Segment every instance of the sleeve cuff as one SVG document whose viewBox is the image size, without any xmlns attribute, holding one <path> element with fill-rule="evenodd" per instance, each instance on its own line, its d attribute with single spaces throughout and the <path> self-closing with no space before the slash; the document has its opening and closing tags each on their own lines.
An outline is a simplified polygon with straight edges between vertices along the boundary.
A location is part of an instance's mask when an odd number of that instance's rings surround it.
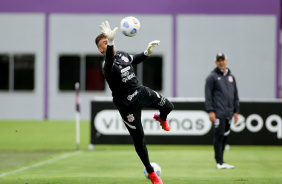
<svg viewBox="0 0 282 184">
<path fill-rule="evenodd" d="M 208 113 L 215 112 L 214 110 L 207 110 Z"/>
<path fill-rule="evenodd" d="M 149 56 L 149 54 L 147 50 L 145 50 L 144 53 L 145 56 Z"/>
<path fill-rule="evenodd" d="M 114 41 L 112 41 L 112 42 L 108 40 L 108 41 L 107 45 L 112 46 L 114 45 Z"/>
</svg>

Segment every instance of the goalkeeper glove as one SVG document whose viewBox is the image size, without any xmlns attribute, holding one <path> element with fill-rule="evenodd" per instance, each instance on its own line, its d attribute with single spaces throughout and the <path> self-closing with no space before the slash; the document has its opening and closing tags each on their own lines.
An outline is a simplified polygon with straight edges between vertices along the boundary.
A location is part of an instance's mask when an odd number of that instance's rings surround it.
<svg viewBox="0 0 282 184">
<path fill-rule="evenodd" d="M 148 44 L 147 50 L 144 51 L 144 54 L 147 56 L 151 55 L 153 53 L 155 46 L 160 44 L 160 41 L 159 40 L 155 40 L 151 42 Z"/>
<path fill-rule="evenodd" d="M 111 29 L 108 21 L 104 21 L 106 22 L 102 22 L 100 26 L 101 30 L 101 31 L 103 34 L 103 35 L 107 37 L 109 42 L 113 42 L 115 38 L 116 33 L 118 29 L 118 27 L 115 27 L 112 31 Z"/>
</svg>

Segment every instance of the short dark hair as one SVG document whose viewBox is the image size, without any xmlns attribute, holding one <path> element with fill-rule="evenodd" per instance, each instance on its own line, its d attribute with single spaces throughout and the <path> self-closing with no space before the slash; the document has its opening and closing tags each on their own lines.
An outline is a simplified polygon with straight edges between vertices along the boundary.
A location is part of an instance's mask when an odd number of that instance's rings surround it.
<svg viewBox="0 0 282 184">
<path fill-rule="evenodd" d="M 106 38 L 106 35 L 105 37 L 102 33 L 100 34 L 96 37 L 95 42 L 98 48 L 98 44 L 101 39 Z"/>
</svg>

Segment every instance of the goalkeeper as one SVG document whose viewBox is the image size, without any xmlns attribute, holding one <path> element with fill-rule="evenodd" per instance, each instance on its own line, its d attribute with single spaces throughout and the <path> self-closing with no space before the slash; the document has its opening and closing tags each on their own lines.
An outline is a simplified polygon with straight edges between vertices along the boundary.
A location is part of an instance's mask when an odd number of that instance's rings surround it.
<svg viewBox="0 0 282 184">
<path fill-rule="evenodd" d="M 134 72 L 133 64 L 138 64 L 144 61 L 148 56 L 152 54 L 156 45 L 159 45 L 160 41 L 156 40 L 149 43 L 148 48 L 143 52 L 134 56 L 122 51 L 116 51 L 114 43 L 115 36 L 118 29 L 117 27 L 112 30 L 107 20 L 100 25 L 102 34 L 98 35 L 95 41 L 99 51 L 105 56 L 104 60 L 102 62 L 102 68 L 104 76 L 112 92 L 113 101 L 119 111 L 123 121 L 133 139 L 134 143 L 135 149 L 146 169 L 153 184 L 163 184 L 162 180 L 156 174 L 150 164 L 143 128 L 141 122 L 141 112 L 142 108 L 147 107 L 158 109 L 160 113 L 158 114 L 154 114 L 154 119 L 160 122 L 160 124 L 164 130 L 169 131 L 170 127 L 167 121 L 167 116 L 172 110 L 174 108 L 172 103 L 168 99 L 151 89 L 140 84 Z"/>
</svg>

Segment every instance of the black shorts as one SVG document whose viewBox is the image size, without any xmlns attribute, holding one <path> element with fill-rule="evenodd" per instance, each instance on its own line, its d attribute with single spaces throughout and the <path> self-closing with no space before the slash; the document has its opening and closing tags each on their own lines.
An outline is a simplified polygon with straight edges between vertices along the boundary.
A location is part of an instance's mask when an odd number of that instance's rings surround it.
<svg viewBox="0 0 282 184">
<path fill-rule="evenodd" d="M 127 125 L 127 128 L 132 128 L 137 126 L 137 128 L 141 128 L 142 127 L 141 122 L 141 111 L 142 109 L 147 107 L 155 109 L 157 109 L 161 112 L 164 112 L 165 116 L 173 109 L 173 105 L 169 100 L 150 88 L 143 86 L 138 90 L 138 95 L 135 101 L 129 104 L 130 105 L 125 105 L 122 103 L 115 103 L 125 124 Z"/>
</svg>

